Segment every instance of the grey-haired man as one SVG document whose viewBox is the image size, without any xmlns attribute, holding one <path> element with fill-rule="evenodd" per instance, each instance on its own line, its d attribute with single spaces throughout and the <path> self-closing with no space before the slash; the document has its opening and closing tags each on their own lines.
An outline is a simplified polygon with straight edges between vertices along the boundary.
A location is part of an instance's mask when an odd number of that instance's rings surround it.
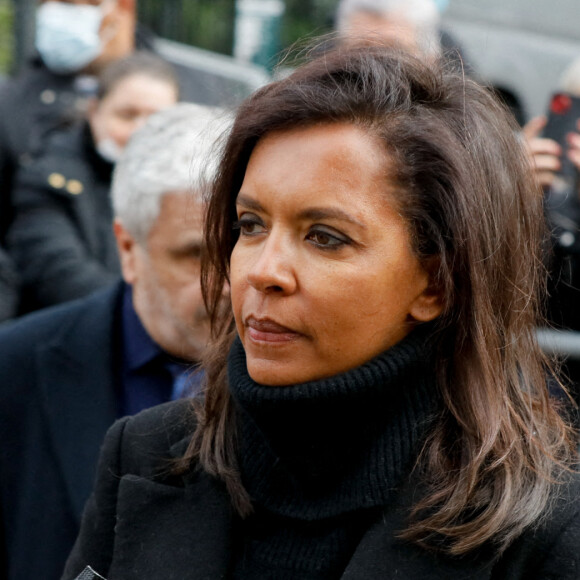
<svg viewBox="0 0 580 580">
<path fill-rule="evenodd" d="M 214 144 L 228 123 L 223 112 L 196 105 L 182 104 L 154 115 L 129 143 L 115 173 L 112 192 L 115 215 L 115 228 L 125 282 L 77 301 L 36 312 L 4 327 L 0 332 L 0 508 L 0 577 L 10 580 L 37 578 L 58 579 L 77 533 L 83 505 L 90 492 L 101 440 L 107 428 L 118 417 L 187 394 L 187 381 L 195 390 L 196 376 L 188 377 L 188 370 L 199 357 L 208 337 L 209 328 L 200 290 L 199 271 L 202 240 L 203 193 L 213 171 Z"/>
</svg>

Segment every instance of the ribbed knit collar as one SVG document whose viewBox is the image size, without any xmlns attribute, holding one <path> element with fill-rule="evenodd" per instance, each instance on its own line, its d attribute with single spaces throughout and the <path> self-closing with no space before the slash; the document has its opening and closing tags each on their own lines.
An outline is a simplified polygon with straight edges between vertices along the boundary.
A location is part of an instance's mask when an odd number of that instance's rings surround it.
<svg viewBox="0 0 580 580">
<path fill-rule="evenodd" d="M 237 338 L 228 357 L 228 373 L 230 389 L 237 410 L 242 480 L 253 501 L 268 510 L 279 515 L 309 520 L 334 516 L 358 509 L 386 505 L 392 492 L 413 466 L 428 423 L 438 409 L 438 398 L 427 332 L 418 329 L 392 348 L 361 366 L 336 376 L 303 384 L 279 387 L 258 385 L 248 375 L 244 348 Z"/>
</svg>

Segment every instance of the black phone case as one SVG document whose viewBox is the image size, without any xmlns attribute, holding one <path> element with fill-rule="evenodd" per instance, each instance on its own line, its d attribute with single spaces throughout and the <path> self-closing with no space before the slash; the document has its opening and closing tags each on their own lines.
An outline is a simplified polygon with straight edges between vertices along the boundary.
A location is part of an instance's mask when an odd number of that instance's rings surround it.
<svg viewBox="0 0 580 580">
<path fill-rule="evenodd" d="M 543 133 L 543 137 L 552 139 L 562 146 L 561 168 L 555 175 L 554 182 L 546 193 L 546 209 L 553 228 L 555 240 L 562 247 L 574 252 L 580 252 L 580 200 L 578 192 L 579 180 L 579 172 L 567 156 L 568 146 L 566 137 L 569 132 L 580 132 L 577 123 L 580 118 L 580 98 L 566 93 L 555 93 L 551 98 L 547 116 L 547 123 Z"/>
</svg>

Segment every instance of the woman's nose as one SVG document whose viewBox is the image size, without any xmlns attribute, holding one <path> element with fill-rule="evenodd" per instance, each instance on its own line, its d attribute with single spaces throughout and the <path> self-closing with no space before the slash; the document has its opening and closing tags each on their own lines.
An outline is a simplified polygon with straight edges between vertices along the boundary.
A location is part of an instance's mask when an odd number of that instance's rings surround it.
<svg viewBox="0 0 580 580">
<path fill-rule="evenodd" d="M 261 292 L 287 294 L 293 293 L 297 286 L 293 253 L 287 241 L 277 238 L 270 234 L 266 240 L 256 250 L 253 261 L 249 269 L 247 279 L 250 285 Z"/>
</svg>

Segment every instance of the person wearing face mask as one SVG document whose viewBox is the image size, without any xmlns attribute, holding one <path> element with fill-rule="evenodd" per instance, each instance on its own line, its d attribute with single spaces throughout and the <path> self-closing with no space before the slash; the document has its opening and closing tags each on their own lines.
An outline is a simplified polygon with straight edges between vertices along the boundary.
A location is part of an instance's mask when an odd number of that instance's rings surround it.
<svg viewBox="0 0 580 580">
<path fill-rule="evenodd" d="M 153 37 L 136 25 L 136 0 L 75 0 L 69 1 L 39 0 L 36 19 L 36 51 L 27 66 L 15 78 L 7 80 L 0 88 L 0 243 L 12 218 L 11 195 L 14 177 L 18 164 L 27 164 L 42 151 L 45 136 L 51 129 L 83 115 L 89 96 L 93 96 L 96 85 L 95 77 L 107 64 L 131 54 L 135 49 L 153 51 Z"/>
<path fill-rule="evenodd" d="M 109 192 L 113 168 L 133 132 L 152 114 L 176 103 L 179 96 L 178 82 L 171 66 L 151 53 L 137 52 L 109 65 L 100 76 L 97 97 L 89 101 L 86 121 L 79 122 L 66 129 L 54 131 L 47 139 L 44 151 L 33 163 L 21 166 L 15 178 L 13 194 L 14 217 L 6 237 L 7 248 L 20 274 L 22 283 L 20 312 L 22 313 L 84 296 L 119 278 L 120 270 L 111 224 L 112 216 Z"/>
<path fill-rule="evenodd" d="M 36 48 L 45 65 L 52 71 L 59 74 L 73 74 L 79 71 L 91 72 L 108 60 L 108 55 L 103 52 L 106 45 L 115 38 L 117 25 L 108 19 L 115 7 L 115 0 L 101 0 L 100 4 L 96 3 L 80 4 L 55 1 L 46 1 L 41 3 L 37 11 L 37 23 Z"/>
</svg>

